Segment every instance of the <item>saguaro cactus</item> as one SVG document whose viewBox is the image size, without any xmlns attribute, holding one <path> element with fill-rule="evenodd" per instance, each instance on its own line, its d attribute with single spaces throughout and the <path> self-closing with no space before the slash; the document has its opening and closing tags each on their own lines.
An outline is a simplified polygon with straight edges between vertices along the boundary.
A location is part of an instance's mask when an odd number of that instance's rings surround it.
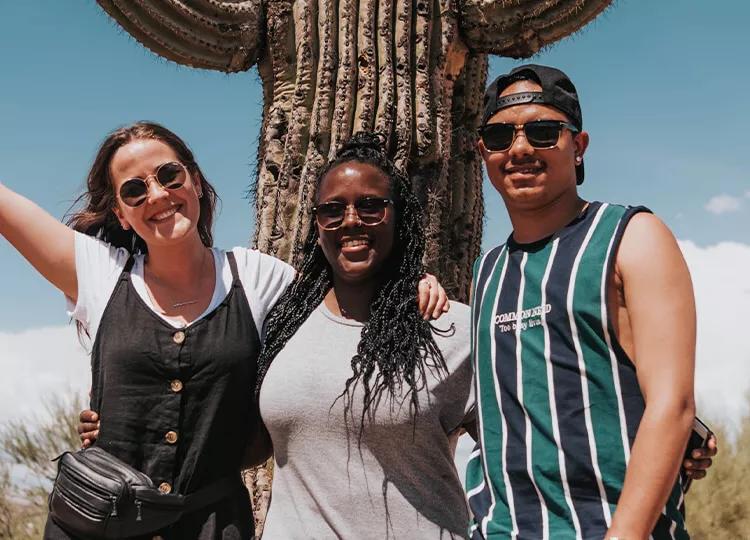
<svg viewBox="0 0 750 540">
<path fill-rule="evenodd" d="M 488 53 L 522 58 L 582 27 L 607 7 L 611 0 L 98 0 L 99 4 L 129 33 L 157 54 L 184 65 L 227 72 L 245 71 L 257 64 L 264 88 L 263 122 L 258 155 L 255 244 L 258 248 L 294 263 L 310 225 L 310 207 L 316 173 L 341 142 L 360 129 L 376 130 L 385 134 L 399 165 L 407 169 L 423 202 L 427 235 L 427 266 L 455 297 L 466 300 L 471 276 L 471 264 L 479 250 L 482 228 L 481 170 L 476 147 L 476 131 L 486 77 Z"/>
<path fill-rule="evenodd" d="M 475 149 L 475 132 L 486 75 L 487 53 L 522 58 L 579 29 L 607 7 L 609 0 L 98 0 L 102 7 L 135 38 L 156 53 L 181 64 L 229 72 L 246 70 L 257 64 L 264 88 L 264 112 L 255 189 L 257 226 L 254 241 L 258 248 L 294 263 L 310 223 L 309 211 L 316 172 L 341 142 L 360 129 L 374 129 L 385 134 L 399 164 L 407 169 L 424 204 L 428 244 L 426 264 L 454 296 L 466 300 L 472 262 L 479 250 L 483 211 L 479 158 Z"/>
</svg>

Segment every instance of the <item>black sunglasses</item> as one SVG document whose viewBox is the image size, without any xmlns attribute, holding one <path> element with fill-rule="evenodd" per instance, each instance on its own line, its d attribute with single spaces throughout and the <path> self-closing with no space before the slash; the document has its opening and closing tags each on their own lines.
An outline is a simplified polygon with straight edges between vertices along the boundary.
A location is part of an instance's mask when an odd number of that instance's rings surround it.
<svg viewBox="0 0 750 540">
<path fill-rule="evenodd" d="M 479 129 L 479 133 L 485 147 L 489 151 L 506 151 L 512 146 L 518 130 L 522 129 L 528 144 L 537 149 L 549 149 L 556 146 L 563 129 L 567 129 L 575 134 L 580 131 L 577 127 L 568 122 L 553 120 L 539 120 L 521 124 L 497 123 L 486 124 Z"/>
<path fill-rule="evenodd" d="M 144 179 L 136 177 L 126 181 L 120 186 L 119 193 L 120 199 L 127 205 L 131 207 L 137 207 L 145 202 L 148 192 L 148 180 L 153 177 L 158 183 L 162 187 L 168 190 L 175 190 L 181 188 L 187 180 L 187 171 L 184 165 L 178 162 L 168 162 L 160 165 L 152 175 L 149 175 Z"/>
<path fill-rule="evenodd" d="M 378 225 L 384 221 L 387 214 L 387 207 L 394 202 L 390 199 L 384 198 L 367 197 L 358 200 L 353 204 L 347 204 L 342 202 L 334 201 L 322 203 L 312 208 L 315 215 L 317 223 L 322 229 L 330 231 L 338 229 L 344 222 L 348 208 L 353 207 L 360 223 L 367 226 L 373 226 Z"/>
</svg>

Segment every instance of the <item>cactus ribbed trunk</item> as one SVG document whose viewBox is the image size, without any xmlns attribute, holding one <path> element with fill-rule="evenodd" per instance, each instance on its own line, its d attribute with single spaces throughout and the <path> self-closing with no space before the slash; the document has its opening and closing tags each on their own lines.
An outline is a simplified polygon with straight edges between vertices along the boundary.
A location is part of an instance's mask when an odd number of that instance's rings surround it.
<svg viewBox="0 0 750 540">
<path fill-rule="evenodd" d="M 611 0 L 266 0 L 98 0 L 101 5 L 129 32 L 158 54 L 187 65 L 226 71 L 245 70 L 257 62 L 264 89 L 264 112 L 255 188 L 256 214 L 255 246 L 294 264 L 300 261 L 301 247 L 311 224 L 310 207 L 317 173 L 340 144 L 356 131 L 374 129 L 384 134 L 397 164 L 408 172 L 423 205 L 427 239 L 426 264 L 454 298 L 467 301 L 471 263 L 478 253 L 482 229 L 481 171 L 474 146 L 489 53 L 524 57 L 576 30 L 600 13 Z"/>
<path fill-rule="evenodd" d="M 461 145 L 472 154 L 478 107 L 466 107 L 462 98 L 453 99 L 455 85 L 460 85 L 468 50 L 459 39 L 456 6 L 451 2 L 431 0 L 277 0 L 267 3 L 267 53 L 260 58 L 259 67 L 266 94 L 272 99 L 262 136 L 263 145 L 257 178 L 257 224 L 255 242 L 259 249 L 290 261 L 299 262 L 301 248 L 310 226 L 310 201 L 318 172 L 339 145 L 356 131 L 375 129 L 386 135 L 397 164 L 407 170 L 424 205 L 428 247 L 427 264 L 455 297 L 466 299 L 469 274 L 463 270 L 477 254 L 481 228 L 480 178 L 472 167 L 461 166 L 468 174 L 456 179 L 450 174 L 454 143 L 460 134 Z M 484 83 L 484 70 L 471 76 L 480 91 Z M 462 192 L 458 198 L 451 195 L 454 186 Z"/>
<path fill-rule="evenodd" d="M 229 72 L 246 70 L 257 63 L 263 84 L 264 102 L 255 191 L 256 229 L 254 244 L 261 250 L 293 263 L 300 259 L 302 245 L 311 224 L 310 211 L 316 175 L 341 142 L 357 131 L 374 129 L 384 134 L 398 165 L 407 171 L 423 204 L 427 238 L 426 264 L 454 298 L 467 301 L 472 262 L 479 252 L 483 215 L 481 161 L 476 149 L 476 134 L 488 64 L 487 53 L 516 57 L 528 56 L 584 26 L 608 6 L 612 0 L 263 0 L 100 0 L 99 4 L 128 32 L 156 53 L 181 64 Z M 270 491 L 270 469 L 259 469 L 247 474 L 261 530 Z"/>
</svg>

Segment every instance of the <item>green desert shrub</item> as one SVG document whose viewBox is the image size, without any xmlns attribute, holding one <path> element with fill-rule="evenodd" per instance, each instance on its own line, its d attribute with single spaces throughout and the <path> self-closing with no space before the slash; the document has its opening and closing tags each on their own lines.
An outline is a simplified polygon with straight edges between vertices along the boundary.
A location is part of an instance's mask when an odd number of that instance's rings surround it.
<svg viewBox="0 0 750 540">
<path fill-rule="evenodd" d="M 750 539 L 750 461 L 750 415 L 743 418 L 735 441 L 731 442 L 726 432 L 719 423 L 708 423 L 716 430 L 720 446 L 719 454 L 706 478 L 693 483 L 686 500 L 688 529 L 693 540 L 735 540 Z"/>
<path fill-rule="evenodd" d="M 76 429 L 78 413 L 84 407 L 81 398 L 65 398 L 57 397 L 51 399 L 47 407 L 47 413 L 44 418 L 35 417 L 14 420 L 4 425 L 0 431 L 0 533 L 0 539 L 36 540 L 42 537 L 47 511 L 47 493 L 55 476 L 56 466 L 51 460 L 62 452 L 80 446 Z M 14 481 L 11 472 L 11 466 L 16 466 L 15 471 L 24 475 L 23 481 Z"/>
</svg>

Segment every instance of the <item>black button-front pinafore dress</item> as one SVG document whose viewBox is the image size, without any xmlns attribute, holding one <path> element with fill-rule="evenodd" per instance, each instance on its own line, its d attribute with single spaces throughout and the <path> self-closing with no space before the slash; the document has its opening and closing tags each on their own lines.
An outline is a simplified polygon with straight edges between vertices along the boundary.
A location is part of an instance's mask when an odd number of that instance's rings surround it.
<svg viewBox="0 0 750 540">
<path fill-rule="evenodd" d="M 189 494 L 226 476 L 237 477 L 237 489 L 223 500 L 188 515 L 157 535 L 170 540 L 250 539 L 253 535 L 253 520 L 248 494 L 241 481 L 240 465 L 248 439 L 260 417 L 253 397 L 260 340 L 249 305 L 240 281 L 233 253 L 226 252 L 234 280 L 231 289 L 221 305 L 204 317 L 181 329 L 172 327 L 149 308 L 131 284 L 132 256 L 126 265 L 104 312 L 92 349 L 92 385 L 91 408 L 100 413 L 101 423 L 99 437 L 95 444 L 147 474 L 162 492 Z M 48 518 L 45 539 L 72 538 Z"/>
</svg>

